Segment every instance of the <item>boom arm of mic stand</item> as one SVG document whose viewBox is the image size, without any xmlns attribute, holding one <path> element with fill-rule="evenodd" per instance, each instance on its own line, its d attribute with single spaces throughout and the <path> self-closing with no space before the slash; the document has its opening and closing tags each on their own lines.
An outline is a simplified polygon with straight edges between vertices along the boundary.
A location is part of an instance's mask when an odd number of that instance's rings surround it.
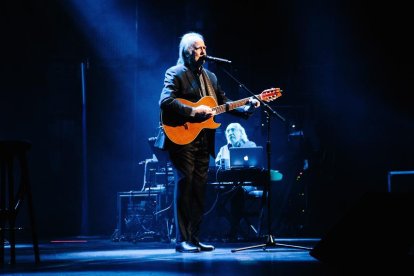
<svg viewBox="0 0 414 276">
<path fill-rule="evenodd" d="M 237 79 L 227 70 L 221 66 L 217 66 L 231 78 L 242 88 L 250 94 L 256 99 L 268 110 L 270 114 L 277 116 L 278 118 L 284 122 L 286 121 L 286 119 L 270 107 L 269 105 L 259 98 L 243 84 Z"/>
<path fill-rule="evenodd" d="M 287 120 L 283 117 L 269 106 L 269 105 L 260 99 L 255 95 L 254 94 L 254 98 L 255 98 L 261 102 L 261 103 L 266 109 L 269 113 L 276 116 L 281 120 L 284 122 Z"/>
</svg>

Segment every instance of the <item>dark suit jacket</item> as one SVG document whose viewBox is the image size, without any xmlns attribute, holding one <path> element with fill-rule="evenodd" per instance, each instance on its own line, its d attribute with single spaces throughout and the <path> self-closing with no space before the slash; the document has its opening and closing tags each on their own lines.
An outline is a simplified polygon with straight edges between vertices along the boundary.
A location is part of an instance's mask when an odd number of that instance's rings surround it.
<svg viewBox="0 0 414 276">
<path fill-rule="evenodd" d="M 190 117 L 193 108 L 183 104 L 175 98 L 180 98 L 195 102 L 201 99 L 199 79 L 193 74 L 189 68 L 181 64 L 180 65 L 176 65 L 168 69 L 165 74 L 164 85 L 160 98 L 159 103 L 161 110 L 166 111 L 173 112 L 181 115 Z M 218 105 L 220 105 L 230 101 L 225 95 L 224 91 L 219 86 L 216 75 L 207 69 L 203 69 L 207 74 L 215 91 Z M 169 140 L 161 127 L 155 143 L 155 146 L 166 151 L 175 147 L 180 147 Z M 206 129 L 209 141 L 209 153 L 215 158 L 215 129 Z M 248 118 L 250 114 L 246 113 L 243 109 L 237 108 L 229 112 L 241 117 Z"/>
</svg>

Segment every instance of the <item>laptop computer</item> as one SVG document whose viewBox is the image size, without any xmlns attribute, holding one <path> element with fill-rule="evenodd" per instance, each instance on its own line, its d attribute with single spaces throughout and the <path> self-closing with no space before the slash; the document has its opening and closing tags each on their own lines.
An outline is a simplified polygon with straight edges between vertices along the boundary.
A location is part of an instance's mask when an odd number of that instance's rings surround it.
<svg viewBox="0 0 414 276">
<path fill-rule="evenodd" d="M 263 157 L 264 159 L 263 151 L 263 147 L 259 146 L 255 147 L 233 147 L 229 148 L 230 158 L 230 169 L 235 168 L 263 168 L 264 166 Z"/>
</svg>

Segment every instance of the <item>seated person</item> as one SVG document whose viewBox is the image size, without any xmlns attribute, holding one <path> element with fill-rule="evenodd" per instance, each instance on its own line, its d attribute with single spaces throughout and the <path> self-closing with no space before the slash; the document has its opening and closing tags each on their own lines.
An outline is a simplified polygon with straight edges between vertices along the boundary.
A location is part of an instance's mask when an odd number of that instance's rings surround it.
<svg viewBox="0 0 414 276">
<path fill-rule="evenodd" d="M 227 144 L 221 147 L 219 151 L 215 160 L 217 165 L 223 168 L 228 168 L 230 163 L 230 159 L 229 148 L 232 147 L 256 147 L 255 142 L 249 140 L 246 133 L 244 128 L 238 123 L 230 123 L 227 127 L 225 133 L 227 141 Z"/>
<path fill-rule="evenodd" d="M 222 168 L 229 168 L 230 160 L 229 147 L 256 147 L 256 143 L 249 140 L 247 136 L 244 128 L 238 123 L 230 123 L 227 127 L 225 131 L 226 138 L 227 140 L 227 144 L 221 147 L 219 151 L 215 160 L 216 166 L 220 166 Z M 244 204 L 247 196 L 249 192 L 255 191 L 257 188 L 253 186 L 243 186 L 237 188 L 231 196 L 230 203 L 230 230 L 228 234 L 229 240 L 236 240 L 239 228 L 240 221 L 243 216 L 244 210 Z"/>
</svg>

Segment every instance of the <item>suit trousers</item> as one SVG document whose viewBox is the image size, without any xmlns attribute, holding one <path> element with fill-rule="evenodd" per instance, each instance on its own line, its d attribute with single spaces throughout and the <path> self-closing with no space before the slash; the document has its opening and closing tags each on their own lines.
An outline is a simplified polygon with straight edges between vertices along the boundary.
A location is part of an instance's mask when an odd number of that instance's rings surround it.
<svg viewBox="0 0 414 276">
<path fill-rule="evenodd" d="M 174 200 L 174 212 L 176 231 L 176 243 L 184 241 L 191 242 L 199 242 L 200 227 L 204 211 L 206 184 L 207 184 L 209 163 L 208 139 L 205 131 L 202 131 L 194 141 L 186 145 L 179 146 L 169 151 L 170 159 L 174 168 L 175 177 Z"/>
</svg>

